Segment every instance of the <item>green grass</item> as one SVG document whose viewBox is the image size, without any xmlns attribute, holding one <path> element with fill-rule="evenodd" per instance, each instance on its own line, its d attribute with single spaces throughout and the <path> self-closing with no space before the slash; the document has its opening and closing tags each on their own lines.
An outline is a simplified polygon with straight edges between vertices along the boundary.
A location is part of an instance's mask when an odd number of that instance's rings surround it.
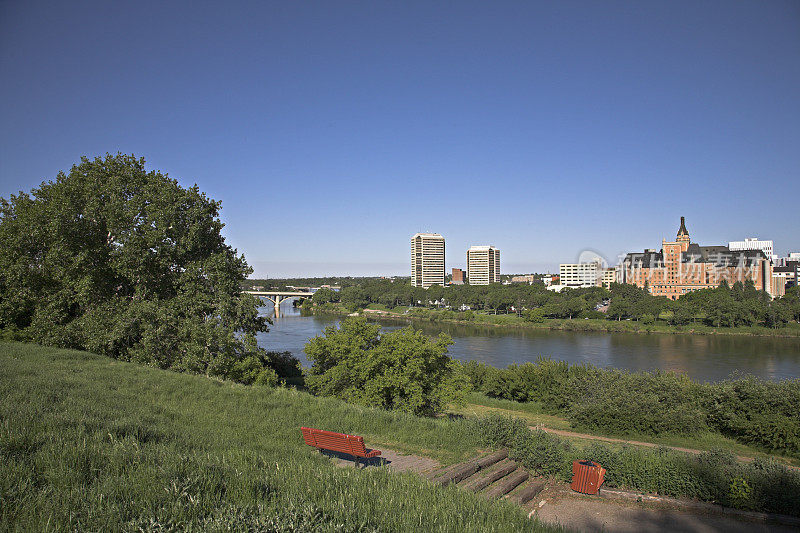
<svg viewBox="0 0 800 533">
<path fill-rule="evenodd" d="M 303 443 L 298 427 L 304 425 L 364 435 L 368 445 L 424 454 L 450 463 L 476 452 L 476 440 L 464 434 L 461 421 L 421 419 L 409 415 L 355 407 L 336 400 L 319 399 L 298 391 L 244 386 L 123 363 L 92 354 L 13 343 L 0 343 L 0 531 L 124 530 L 269 531 L 513 531 L 545 528 L 528 520 L 521 510 L 506 502 L 491 503 L 456 487 L 440 488 L 413 474 L 394 474 L 382 469 L 338 468 Z"/>
<path fill-rule="evenodd" d="M 800 460 L 796 458 L 773 454 L 755 447 L 740 443 L 717 432 L 708 431 L 691 436 L 671 435 L 658 436 L 629 433 L 623 435 L 607 432 L 588 431 L 572 427 L 566 418 L 546 413 L 542 406 L 537 402 L 521 402 L 492 398 L 477 392 L 470 392 L 467 397 L 467 404 L 462 407 L 451 407 L 451 413 L 472 417 L 498 414 L 523 419 L 532 426 L 541 425 L 548 428 L 656 444 L 704 451 L 717 450 L 728 451 L 736 455 L 747 457 L 771 457 L 789 465 L 800 466 Z M 578 445 L 588 444 L 592 440 L 577 437 L 563 437 Z"/>
<path fill-rule="evenodd" d="M 451 413 L 467 416 L 478 417 L 493 414 L 498 414 L 522 419 L 532 426 L 541 424 L 548 428 L 564 430 L 572 430 L 570 423 L 562 417 L 546 414 L 539 402 L 518 402 L 490 397 L 478 392 L 470 392 L 467 396 L 467 403 L 463 407 L 451 407 Z"/>
<path fill-rule="evenodd" d="M 391 308 L 385 305 L 381 304 L 372 303 L 367 306 L 366 309 L 383 311 L 386 312 L 391 312 L 392 310 Z"/>
</svg>

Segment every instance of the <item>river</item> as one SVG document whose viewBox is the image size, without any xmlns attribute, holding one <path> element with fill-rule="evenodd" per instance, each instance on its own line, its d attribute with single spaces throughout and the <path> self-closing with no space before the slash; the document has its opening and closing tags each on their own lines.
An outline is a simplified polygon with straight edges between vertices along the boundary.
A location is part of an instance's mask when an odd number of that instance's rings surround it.
<svg viewBox="0 0 800 533">
<path fill-rule="evenodd" d="M 454 344 L 448 349 L 451 356 L 462 361 L 477 360 L 502 369 L 512 363 L 532 362 L 541 356 L 576 364 L 589 363 L 595 366 L 616 368 L 634 371 L 658 369 L 683 373 L 698 381 L 718 381 L 736 374 L 751 374 L 764 379 L 777 380 L 800 377 L 800 338 L 785 338 L 709 335 L 606 333 L 567 332 L 439 323 L 435 324 L 415 321 L 409 324 L 432 337 L 443 331 L 453 336 Z M 325 327 L 338 323 L 339 317 L 313 315 L 305 316 L 287 301 L 281 308 L 280 317 L 275 318 L 272 306 L 262 308 L 263 314 L 272 318 L 274 323 L 269 332 L 259 335 L 259 345 L 269 350 L 292 352 L 305 366 L 310 365 L 302 348 L 309 338 L 319 335 Z M 409 325 L 406 321 L 382 322 L 383 329 L 389 329 Z"/>
</svg>

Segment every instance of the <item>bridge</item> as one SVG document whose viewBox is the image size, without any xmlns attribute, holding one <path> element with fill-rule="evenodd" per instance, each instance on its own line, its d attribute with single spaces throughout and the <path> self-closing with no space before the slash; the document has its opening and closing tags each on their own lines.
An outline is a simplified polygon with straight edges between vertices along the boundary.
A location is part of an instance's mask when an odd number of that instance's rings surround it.
<svg viewBox="0 0 800 533">
<path fill-rule="evenodd" d="M 303 298 L 309 298 L 313 296 L 313 292 L 285 291 L 242 291 L 244 292 L 258 297 L 262 297 L 272 301 L 277 312 L 281 303 L 289 299 L 298 297 Z"/>
</svg>

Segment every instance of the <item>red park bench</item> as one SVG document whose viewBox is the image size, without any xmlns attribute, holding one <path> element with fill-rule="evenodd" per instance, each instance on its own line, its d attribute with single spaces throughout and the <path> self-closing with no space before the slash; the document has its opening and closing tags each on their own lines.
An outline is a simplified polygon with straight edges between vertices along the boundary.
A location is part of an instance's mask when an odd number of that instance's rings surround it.
<svg viewBox="0 0 800 533">
<path fill-rule="evenodd" d="M 359 458 L 369 459 L 381 455 L 381 450 L 366 450 L 363 437 L 310 428 L 300 427 L 306 444 L 322 450 L 326 450 L 344 453 L 353 456 L 357 466 L 361 463 Z"/>
</svg>

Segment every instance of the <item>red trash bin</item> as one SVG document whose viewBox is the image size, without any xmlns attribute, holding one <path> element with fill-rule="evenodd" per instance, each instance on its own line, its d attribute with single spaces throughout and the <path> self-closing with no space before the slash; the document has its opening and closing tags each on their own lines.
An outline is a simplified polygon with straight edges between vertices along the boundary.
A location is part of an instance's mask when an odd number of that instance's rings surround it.
<svg viewBox="0 0 800 533">
<path fill-rule="evenodd" d="M 604 475 L 606 471 L 599 463 L 595 463 L 591 461 L 586 460 L 582 461 L 573 461 L 573 475 L 572 482 L 570 486 L 572 490 L 586 494 L 597 494 L 604 480 Z"/>
</svg>

